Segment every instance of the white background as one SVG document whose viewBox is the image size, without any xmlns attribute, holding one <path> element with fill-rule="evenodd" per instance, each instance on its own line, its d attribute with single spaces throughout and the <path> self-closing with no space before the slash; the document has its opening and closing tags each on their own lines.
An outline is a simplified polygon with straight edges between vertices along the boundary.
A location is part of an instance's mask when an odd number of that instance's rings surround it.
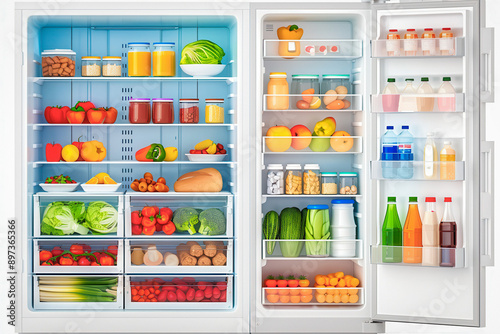
<svg viewBox="0 0 500 334">
<path fill-rule="evenodd" d="M 7 219 L 14 216 L 14 192 L 18 186 L 14 182 L 14 160 L 15 152 L 12 143 L 15 137 L 14 128 L 14 114 L 20 111 L 15 109 L 14 102 L 14 39 L 14 3 L 22 1 L 6 0 L 0 0 L 0 160 L 0 334 L 9 334 L 14 333 L 14 329 L 7 325 L 7 285 L 5 273 L 6 269 L 6 233 Z M 500 304 L 500 270 L 499 266 L 487 269 L 487 296 L 487 312 L 486 327 L 479 329 L 438 326 L 423 326 L 389 323 L 386 327 L 388 333 L 421 333 L 425 332 L 440 333 L 487 333 L 496 334 L 500 333 L 500 320 L 499 316 Z M 497 144 L 497 151 L 496 166 L 500 166 L 500 83 L 500 60 L 497 56 L 495 75 L 497 79 L 496 90 L 496 103 L 487 104 L 486 140 L 495 140 Z M 496 27 L 496 45 L 500 47 L 500 1 L 487 0 L 486 13 L 486 26 Z M 45 0 L 33 0 L 30 2 L 39 2 L 42 8 L 57 8 L 59 4 L 69 1 Z M 500 174 L 497 172 L 495 187 L 497 194 L 495 206 L 500 209 Z M 500 241 L 500 227 L 496 227 L 495 239 Z M 500 243 L 496 249 L 496 258 L 500 260 Z M 111 2 L 117 2 L 117 7 L 124 0 L 107 0 Z M 497 209 L 497 217 L 500 217 L 500 210 Z M 77 2 L 93 2 L 86 0 L 80 0 Z"/>
</svg>

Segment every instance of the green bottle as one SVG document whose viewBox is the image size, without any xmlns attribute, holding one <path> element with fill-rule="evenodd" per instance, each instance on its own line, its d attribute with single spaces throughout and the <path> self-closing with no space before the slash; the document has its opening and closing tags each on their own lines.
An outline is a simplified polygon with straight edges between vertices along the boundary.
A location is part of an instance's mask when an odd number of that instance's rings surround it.
<svg viewBox="0 0 500 334">
<path fill-rule="evenodd" d="M 396 204 L 396 197 L 388 197 L 388 202 L 387 209 L 384 221 L 382 228 L 382 261 L 386 263 L 397 263 L 402 262 L 402 247 L 383 247 L 384 246 L 402 246 L 402 228 L 398 214 Z"/>
</svg>

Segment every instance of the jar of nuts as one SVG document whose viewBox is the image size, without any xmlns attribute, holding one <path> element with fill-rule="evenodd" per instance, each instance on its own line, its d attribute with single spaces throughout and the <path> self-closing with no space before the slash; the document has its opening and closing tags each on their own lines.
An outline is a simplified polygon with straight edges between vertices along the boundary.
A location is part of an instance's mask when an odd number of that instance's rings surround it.
<svg viewBox="0 0 500 334">
<path fill-rule="evenodd" d="M 285 190 L 286 195 L 298 195 L 302 194 L 302 169 L 300 164 L 286 164 Z"/>
<path fill-rule="evenodd" d="M 54 49 L 52 50 L 46 50 L 41 53 L 42 59 L 42 75 L 45 77 L 75 77 L 75 67 L 76 53 L 69 49 Z"/>
<path fill-rule="evenodd" d="M 320 166 L 317 164 L 304 164 L 303 181 L 303 194 L 314 195 L 320 194 Z"/>
<path fill-rule="evenodd" d="M 338 193 L 337 178 L 337 173 L 327 172 L 323 173 L 321 173 L 321 180 L 322 185 L 321 188 L 321 192 L 322 194 L 335 195 Z"/>
<path fill-rule="evenodd" d="M 356 173 L 339 173 L 339 176 L 340 194 L 344 195 L 354 195 L 358 193 L 358 174 Z"/>
<path fill-rule="evenodd" d="M 121 57 L 120 57 L 104 56 L 106 57 L 102 57 L 102 75 L 106 77 L 120 77 L 121 75 Z"/>
<path fill-rule="evenodd" d="M 283 164 L 269 164 L 267 167 L 268 172 L 267 177 L 267 194 L 284 194 L 284 179 Z"/>
<path fill-rule="evenodd" d="M 86 57 L 81 57 L 81 73 L 82 77 L 97 77 L 101 76 L 101 59 L 100 57 L 88 56 L 84 56 Z"/>
</svg>

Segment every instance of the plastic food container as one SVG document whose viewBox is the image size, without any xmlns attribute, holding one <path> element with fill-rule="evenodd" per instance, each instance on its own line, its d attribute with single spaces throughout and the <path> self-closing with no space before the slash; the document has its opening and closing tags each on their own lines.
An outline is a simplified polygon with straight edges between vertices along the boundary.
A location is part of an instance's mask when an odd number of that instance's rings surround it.
<svg viewBox="0 0 500 334">
<path fill-rule="evenodd" d="M 332 224 L 331 229 L 332 235 L 332 239 L 337 241 L 332 242 L 331 253 L 332 257 L 356 257 L 356 225 L 354 219 L 354 200 L 348 199 L 336 199 L 331 201 L 332 205 Z"/>
<path fill-rule="evenodd" d="M 206 99 L 205 102 L 205 123 L 224 123 L 224 99 Z"/>
<path fill-rule="evenodd" d="M 170 124 L 174 123 L 174 113 L 173 98 L 154 98 L 152 101 L 152 122 L 158 124 Z"/>
<path fill-rule="evenodd" d="M 164 43 L 153 43 L 153 76 L 175 76 L 176 72 L 175 49 L 175 43 L 171 42 Z"/>
<path fill-rule="evenodd" d="M 315 195 L 320 194 L 320 166 L 317 164 L 304 164 L 303 181 L 303 194 Z"/>
<path fill-rule="evenodd" d="M 131 77 L 136 76 L 140 77 L 151 76 L 151 58 L 150 43 L 146 42 L 135 42 L 128 44 L 128 76 Z"/>
<path fill-rule="evenodd" d="M 75 77 L 75 67 L 76 53 L 69 49 L 53 49 L 51 50 L 46 50 L 41 53 L 42 59 L 42 75 L 45 77 Z"/>
<path fill-rule="evenodd" d="M 328 74 L 322 76 L 321 90 L 321 94 L 326 95 L 322 97 L 323 103 L 327 109 L 334 110 L 344 109 L 348 109 L 351 105 L 350 97 L 345 95 L 351 93 L 350 75 L 338 75 Z"/>
<path fill-rule="evenodd" d="M 107 57 L 102 57 L 102 75 L 108 77 L 120 77 L 121 75 L 121 57 L 111 57 L 105 56 Z"/>
<path fill-rule="evenodd" d="M 326 173 L 321 173 L 321 192 L 322 194 L 335 195 L 338 193 L 338 188 L 337 173 L 325 172 Z"/>
<path fill-rule="evenodd" d="M 286 195 L 298 195 L 302 194 L 302 169 L 300 164 L 287 164 L 286 167 L 285 191 Z"/>
<path fill-rule="evenodd" d="M 84 56 L 86 57 L 81 57 L 81 73 L 82 77 L 97 77 L 101 76 L 101 59 L 100 57 L 88 56 Z"/>
<path fill-rule="evenodd" d="M 330 220 L 329 205 L 307 205 L 308 214 L 307 212 L 306 226 L 326 226 L 330 227 Z M 331 242 L 326 239 L 317 240 L 314 236 L 307 232 L 305 235 L 306 242 L 305 243 L 306 255 L 309 257 L 326 257 L 330 254 L 329 250 Z M 322 233 L 324 236 L 328 231 L 323 230 Z M 310 239 L 315 241 L 306 241 Z"/>
<path fill-rule="evenodd" d="M 292 75 L 292 94 L 297 94 L 301 96 L 292 96 L 292 109 L 318 109 L 321 105 L 321 101 L 319 97 L 313 95 L 321 93 L 320 92 L 319 75 L 299 75 Z"/>
<path fill-rule="evenodd" d="M 138 98 L 129 100 L 129 122 L 135 124 L 145 124 L 150 123 L 151 119 L 151 106 L 149 98 Z"/>
<path fill-rule="evenodd" d="M 272 95 L 278 95 L 276 96 L 268 96 L 266 103 L 267 110 L 285 110 L 289 109 L 289 88 L 287 80 L 287 74 L 284 72 L 271 72 L 269 76 L 269 82 L 267 88 L 267 94 Z"/>
<path fill-rule="evenodd" d="M 199 99 L 179 99 L 179 107 L 180 123 L 198 123 L 199 121 Z"/>
<path fill-rule="evenodd" d="M 345 195 L 343 194 L 350 195 L 354 195 L 358 193 L 358 174 L 356 173 L 340 173 L 339 176 L 340 194 Z"/>
<path fill-rule="evenodd" d="M 282 164 L 269 164 L 267 167 L 268 172 L 267 177 L 267 194 L 284 194 L 284 173 Z"/>
</svg>

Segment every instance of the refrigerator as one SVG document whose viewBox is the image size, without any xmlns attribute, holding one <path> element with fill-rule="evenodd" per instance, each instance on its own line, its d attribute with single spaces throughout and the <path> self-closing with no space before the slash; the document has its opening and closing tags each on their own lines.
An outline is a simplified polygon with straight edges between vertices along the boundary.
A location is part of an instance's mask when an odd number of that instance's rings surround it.
<svg viewBox="0 0 500 334">
<path fill-rule="evenodd" d="M 18 296 L 18 333 L 99 332 L 143 333 L 178 332 L 339 332 L 384 333 L 386 322 L 485 327 L 485 268 L 494 264 L 493 209 L 494 145 L 484 140 L 485 104 L 493 100 L 493 30 L 484 26 L 485 1 L 408 1 L 177 3 L 70 3 L 49 10 L 30 3 L 16 4 L 16 167 L 16 192 Z M 384 261 L 386 252 L 406 254 L 409 248 L 382 246 L 382 230 L 388 197 L 395 197 L 402 227 L 407 213 L 409 197 L 417 197 L 420 216 L 424 219 L 425 197 L 436 197 L 437 218 L 443 218 L 445 197 L 449 197 L 459 236 L 451 267 Z M 286 218 L 311 205 L 309 212 L 321 208 L 332 223 L 336 219 L 334 203 L 351 204 L 354 236 L 342 241 L 327 222 L 328 235 L 320 241 L 303 235 L 287 238 Z M 174 213 L 189 210 L 201 220 L 205 210 L 215 210 L 223 215 L 225 230 L 215 235 L 177 231 L 169 235 L 157 222 L 153 231 L 143 220 L 149 207 L 168 208 Z M 131 50 L 140 43 L 174 43 L 175 76 L 131 76 Z M 223 71 L 213 76 L 188 75 L 180 65 L 182 48 L 198 40 L 210 40 L 223 49 Z M 60 124 L 46 119 L 46 106 L 75 106 L 80 101 L 90 101 L 97 107 L 116 107 L 117 119 L 111 124 Z M 107 150 L 103 161 L 47 161 L 46 146 L 97 141 Z M 131 123 L 132 105 L 139 99 L 172 99 L 174 123 Z M 387 126 L 393 126 L 398 134 L 406 124 L 413 136 L 412 159 L 394 162 L 382 160 L 381 141 Z M 223 179 L 219 191 L 174 191 L 174 184 L 186 174 L 207 168 L 215 168 Z M 85 213 L 79 219 L 86 233 L 56 233 L 47 227 L 53 209 L 59 205 L 74 213 L 76 205 Z M 58 73 L 41 52 L 57 49 L 71 49 L 75 76 L 48 76 L 47 66 Z M 91 57 L 121 57 L 119 76 L 84 76 L 82 70 Z M 176 160 L 162 162 L 138 160 L 137 151 L 157 143 L 178 149 Z M 115 217 L 115 229 L 102 234 L 92 223 L 92 207 L 101 202 Z M 226 155 L 221 161 L 197 160 L 196 145 L 207 139 L 223 146 Z M 74 192 L 44 192 L 46 178 L 63 174 L 80 183 Z M 181 99 L 199 99 L 199 121 L 181 123 Z M 299 192 L 283 179 L 281 191 L 268 177 L 275 170 L 300 176 Z M 315 125 L 329 117 L 335 118 L 335 137 L 316 138 Z M 222 123 L 210 123 L 207 99 L 223 99 Z M 390 77 L 399 91 L 399 106 L 389 112 L 386 100 L 395 96 L 384 90 Z M 432 131 L 438 158 L 424 162 L 424 148 Z M 404 91 L 410 77 L 416 90 L 425 76 L 434 93 Z M 455 161 L 444 164 L 438 159 L 446 142 L 455 150 Z M 270 73 L 287 85 L 286 91 L 270 90 Z M 445 77 L 450 78 L 454 93 L 439 91 Z M 323 177 L 333 177 L 336 189 L 323 190 Z M 117 183 L 113 192 L 84 191 L 92 187 L 111 186 Z M 270 221 L 282 229 L 272 237 L 267 236 Z M 346 242 L 353 253 L 341 256 L 335 253 Z M 167 184 L 169 192 L 155 191 L 152 181 Z M 318 185 L 306 184 L 304 174 L 316 176 Z M 268 275 L 284 280 L 285 286 L 274 286 Z M 420 38 L 427 28 L 433 28 L 435 38 Z M 388 40 L 388 36 L 396 28 L 402 39 Z M 91 266 L 104 257 L 112 263 Z M 432 100 L 425 111 L 416 104 Z M 308 219 L 299 212 L 302 230 Z M 427 167 L 434 171 L 430 179 L 424 176 Z M 267 219 L 271 211 L 276 211 L 275 221 Z M 311 241 L 323 251 L 311 251 Z M 77 263 L 82 253 L 89 262 Z M 225 259 L 216 265 L 215 254 Z M 387 177 L 388 170 L 402 173 Z"/>
</svg>

